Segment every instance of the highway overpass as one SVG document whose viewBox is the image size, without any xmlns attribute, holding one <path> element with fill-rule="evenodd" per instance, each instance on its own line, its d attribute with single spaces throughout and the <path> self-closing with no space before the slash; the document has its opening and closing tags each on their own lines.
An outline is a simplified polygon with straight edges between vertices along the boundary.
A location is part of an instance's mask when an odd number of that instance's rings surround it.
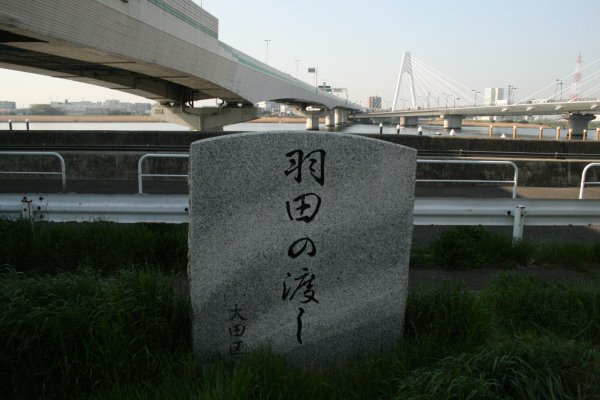
<svg viewBox="0 0 600 400">
<path fill-rule="evenodd" d="M 50 1 L 28 0 L 3 0 L 0 9 L 0 67 L 30 72 L 102 86 L 142 96 L 156 101 L 163 106 L 155 108 L 159 116 L 168 121 L 187 125 L 198 130 L 218 129 L 224 125 L 256 118 L 255 104 L 261 101 L 274 101 L 295 105 L 307 115 L 307 128 L 318 128 L 318 116 L 324 114 L 340 123 L 347 119 L 348 111 L 360 108 L 346 100 L 320 90 L 271 67 L 233 48 L 218 40 L 218 20 L 190 0 L 70 0 Z M 223 100 L 222 106 L 194 108 L 193 101 L 216 98 Z"/>
</svg>

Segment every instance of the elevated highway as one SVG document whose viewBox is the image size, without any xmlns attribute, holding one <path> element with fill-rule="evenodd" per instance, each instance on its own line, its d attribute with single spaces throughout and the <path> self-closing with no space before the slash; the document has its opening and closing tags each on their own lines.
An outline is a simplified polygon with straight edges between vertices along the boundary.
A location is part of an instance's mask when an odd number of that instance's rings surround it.
<svg viewBox="0 0 600 400">
<path fill-rule="evenodd" d="M 444 128 L 451 129 L 461 129 L 463 118 L 479 116 L 510 116 L 543 115 L 562 114 L 568 121 L 568 128 L 573 130 L 574 136 L 582 136 L 583 129 L 587 129 L 589 121 L 594 120 L 596 114 L 600 114 L 600 98 L 592 101 L 549 102 L 543 103 L 515 104 L 500 106 L 459 107 L 447 108 L 413 109 L 357 114 L 353 118 L 387 119 L 392 118 L 400 118 L 400 126 L 417 126 L 419 117 L 442 118 L 444 122 Z"/>
<path fill-rule="evenodd" d="M 72 0 L 50 1 L 26 0 L 3 0 L 0 9 L 0 67 L 30 72 L 102 86 L 142 96 L 156 101 L 162 106 L 154 108 L 158 116 L 168 121 L 187 125 L 198 130 L 218 129 L 224 125 L 256 118 L 254 105 L 261 101 L 275 101 L 298 106 L 309 118 L 306 128 L 315 128 L 314 121 L 323 111 L 340 122 L 347 118 L 348 111 L 360 108 L 332 94 L 322 92 L 235 49 L 218 40 L 218 20 L 190 0 Z M 222 99 L 222 106 L 194 108 L 194 101 L 214 98 Z"/>
</svg>

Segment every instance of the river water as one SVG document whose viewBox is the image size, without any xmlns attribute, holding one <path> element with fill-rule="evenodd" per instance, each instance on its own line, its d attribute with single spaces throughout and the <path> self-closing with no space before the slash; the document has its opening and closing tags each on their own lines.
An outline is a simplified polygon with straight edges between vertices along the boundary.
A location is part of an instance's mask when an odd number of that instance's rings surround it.
<svg viewBox="0 0 600 400">
<path fill-rule="evenodd" d="M 67 130 L 92 130 L 101 131 L 105 130 L 116 131 L 187 131 L 185 127 L 175 124 L 158 122 L 128 123 L 115 122 L 97 123 L 78 122 L 68 123 L 46 123 L 30 122 L 30 130 L 52 130 L 56 131 Z M 253 131 L 282 131 L 305 130 L 305 123 L 241 123 L 227 126 L 223 130 L 240 132 Z M 323 131 L 330 131 L 363 134 L 379 134 L 379 126 L 370 124 L 355 124 L 339 128 L 331 128 L 319 127 Z M 464 129 L 453 132 L 456 137 L 488 137 L 488 127 L 463 127 Z M 422 125 L 422 134 L 430 136 L 450 136 L 451 132 L 438 126 Z M 518 137 L 529 138 L 537 138 L 539 134 L 539 128 L 518 128 Z M 512 127 L 495 127 L 493 136 L 499 139 L 503 134 L 508 138 L 512 138 Z M 554 139 L 556 132 L 555 128 L 546 128 L 544 132 L 544 139 Z M 417 128 L 401 128 L 400 134 L 418 135 Z M 396 134 L 396 126 L 386 125 L 383 129 L 383 134 Z M 13 130 L 26 130 L 25 123 L 13 122 Z M 0 125 L 0 130 L 8 130 L 8 125 L 4 123 Z"/>
</svg>

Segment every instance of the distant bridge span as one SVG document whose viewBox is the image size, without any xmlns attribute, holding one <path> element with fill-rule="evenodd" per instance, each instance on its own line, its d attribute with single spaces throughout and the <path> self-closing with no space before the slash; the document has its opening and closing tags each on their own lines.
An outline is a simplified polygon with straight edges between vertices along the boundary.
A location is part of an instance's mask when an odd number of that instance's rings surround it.
<svg viewBox="0 0 600 400">
<path fill-rule="evenodd" d="M 498 106 L 484 106 L 420 109 L 422 108 L 402 110 L 356 114 L 354 118 L 368 118 L 375 119 L 400 118 L 400 126 L 417 126 L 419 117 L 435 117 L 444 119 L 444 128 L 451 129 L 461 129 L 463 118 L 478 116 L 509 116 L 542 115 L 563 114 L 568 121 L 568 127 L 573 130 L 574 135 L 581 136 L 583 129 L 587 129 L 589 121 L 594 120 L 596 114 L 600 114 L 600 99 L 590 101 L 549 102 L 541 103 L 517 104 Z"/>
<path fill-rule="evenodd" d="M 313 125 L 318 112 L 306 111 L 307 107 L 336 112 L 335 119 L 347 119 L 347 111 L 360 108 L 332 94 L 319 91 L 314 87 L 273 68 L 229 46 L 218 40 L 218 20 L 190 0 L 72 0 L 50 1 L 26 0 L 3 0 L 0 10 L 0 67 L 30 72 L 102 86 L 142 96 L 159 102 L 163 119 L 187 125 L 199 130 L 218 129 L 224 125 L 251 119 L 257 115 L 253 104 L 262 101 L 276 101 L 299 106 L 307 116 L 307 129 Z M 192 108 L 193 101 L 218 98 L 225 102 L 222 107 Z"/>
</svg>

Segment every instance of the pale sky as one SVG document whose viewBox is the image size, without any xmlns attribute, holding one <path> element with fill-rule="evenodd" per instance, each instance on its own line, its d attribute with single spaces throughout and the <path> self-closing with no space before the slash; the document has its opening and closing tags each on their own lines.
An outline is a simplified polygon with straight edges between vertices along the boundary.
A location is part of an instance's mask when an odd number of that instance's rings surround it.
<svg viewBox="0 0 600 400">
<path fill-rule="evenodd" d="M 347 88 L 349 99 L 366 105 L 368 96 L 379 95 L 384 99 L 384 105 L 392 101 L 403 52 L 408 49 L 415 58 L 471 88 L 483 91 L 484 87 L 518 87 L 517 97 L 525 97 L 561 78 L 573 73 L 577 56 L 581 52 L 584 66 L 600 58 L 600 0 L 582 0 L 568 3 L 556 0 L 414 0 L 374 0 L 370 2 L 351 0 L 305 0 L 301 2 L 264 0 L 194 0 L 219 19 L 220 40 L 262 61 L 266 59 L 266 40 L 269 39 L 268 64 L 290 74 L 298 77 L 306 82 L 314 83 L 314 76 L 307 73 L 307 67 L 318 67 L 320 83 L 325 80 L 334 87 Z M 120 99 L 124 101 L 147 101 L 123 93 L 76 83 L 0 69 L 0 100 L 16 101 L 19 106 L 34 103 L 47 103 L 52 100 L 91 100 Z M 590 71 L 584 70 L 584 76 L 600 70 L 600 61 Z M 570 90 L 570 78 L 564 81 L 565 95 Z"/>
</svg>

